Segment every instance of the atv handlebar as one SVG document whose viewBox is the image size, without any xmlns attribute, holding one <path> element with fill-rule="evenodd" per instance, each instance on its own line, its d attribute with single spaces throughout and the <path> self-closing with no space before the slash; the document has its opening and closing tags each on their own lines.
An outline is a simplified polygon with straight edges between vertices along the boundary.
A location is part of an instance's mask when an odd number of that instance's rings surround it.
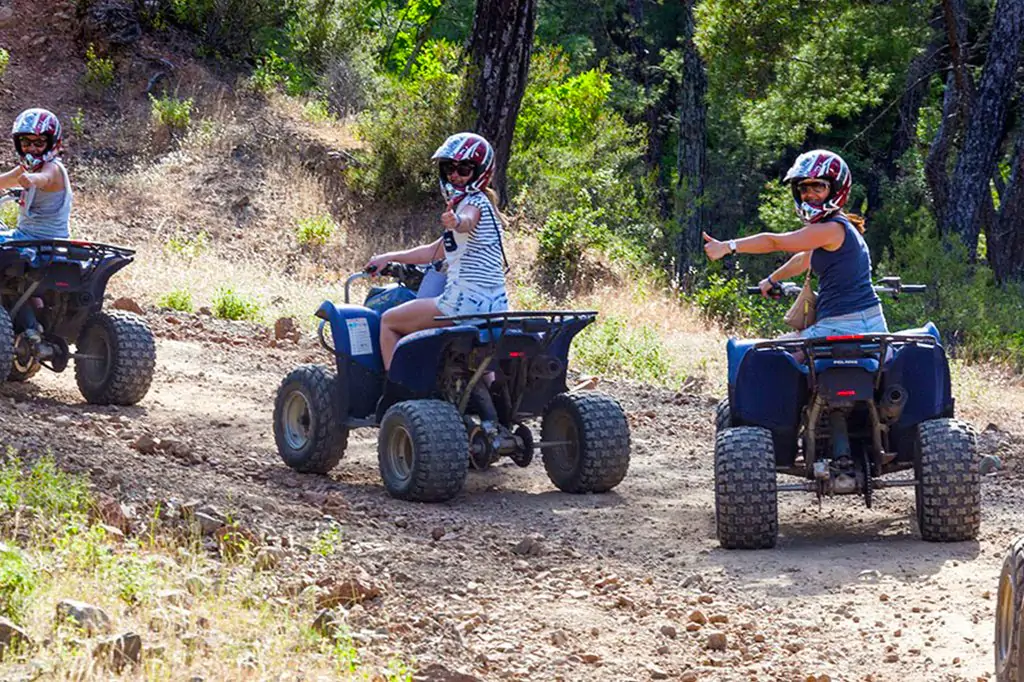
<svg viewBox="0 0 1024 682">
<path fill-rule="evenodd" d="M 877 285 L 873 285 L 873 290 L 878 294 L 888 294 L 895 298 L 904 293 L 924 293 L 927 289 L 927 285 L 921 284 L 902 284 L 900 276 L 883 277 Z M 783 297 L 796 297 L 800 292 L 803 286 L 790 282 L 777 282 L 768 293 L 769 297 L 777 299 Z M 751 295 L 761 295 L 761 287 L 754 286 L 747 286 L 747 293 Z"/>
<path fill-rule="evenodd" d="M 446 261 L 442 259 L 428 264 L 419 265 L 390 262 L 378 270 L 374 265 L 347 276 L 345 283 L 345 303 L 350 303 L 350 289 L 352 282 L 370 277 L 378 276 L 391 277 L 398 279 L 402 283 L 413 280 L 422 280 L 423 275 L 431 269 L 440 271 Z M 410 288 L 418 288 L 418 283 L 416 286 Z"/>
</svg>

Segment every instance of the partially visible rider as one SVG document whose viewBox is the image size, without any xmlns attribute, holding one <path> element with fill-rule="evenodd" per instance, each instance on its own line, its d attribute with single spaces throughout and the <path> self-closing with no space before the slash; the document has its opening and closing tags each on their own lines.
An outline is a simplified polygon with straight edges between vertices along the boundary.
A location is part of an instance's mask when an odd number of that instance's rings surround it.
<svg viewBox="0 0 1024 682">
<path fill-rule="evenodd" d="M 443 255 L 447 265 L 447 275 L 443 290 L 437 295 L 408 302 L 386 311 L 381 320 L 381 351 L 385 369 L 389 369 L 396 345 L 402 336 L 424 329 L 452 325 L 448 322 L 435 321 L 435 317 L 508 311 L 503 242 L 504 218 L 497 208 L 497 195 L 489 185 L 494 165 L 494 152 L 489 142 L 475 133 L 463 132 L 451 136 L 433 153 L 432 160 L 437 162 L 440 186 L 446 201 L 445 211 L 441 214 L 442 236 L 433 242 L 403 251 L 390 252 L 373 256 L 365 266 L 370 273 L 377 272 L 388 262 L 419 264 L 435 261 Z"/>
<path fill-rule="evenodd" d="M 807 338 L 824 336 L 888 331 L 880 300 L 872 288 L 870 253 L 863 237 L 864 221 L 860 216 L 845 213 L 843 209 L 849 196 L 852 180 L 848 166 L 839 155 L 827 150 L 813 150 L 799 155 L 783 179 L 792 189 L 796 212 L 803 222 L 801 229 L 784 233 L 763 233 L 739 239 L 719 241 L 704 233 L 705 251 L 710 260 L 717 260 L 730 253 L 762 254 L 781 251 L 795 255 L 758 284 L 764 296 L 779 282 L 811 270 L 818 276 L 818 293 L 815 323 L 800 332 L 800 336 Z"/>
<path fill-rule="evenodd" d="M 16 167 L 0 175 L 0 190 L 18 187 L 23 189 L 16 229 L 0 233 L 0 241 L 19 239 L 65 239 L 69 237 L 69 221 L 73 198 L 71 186 L 66 169 L 58 157 L 62 148 L 62 131 L 60 122 L 52 112 L 39 108 L 31 108 L 19 114 L 12 127 L 11 137 L 20 162 Z"/>
</svg>

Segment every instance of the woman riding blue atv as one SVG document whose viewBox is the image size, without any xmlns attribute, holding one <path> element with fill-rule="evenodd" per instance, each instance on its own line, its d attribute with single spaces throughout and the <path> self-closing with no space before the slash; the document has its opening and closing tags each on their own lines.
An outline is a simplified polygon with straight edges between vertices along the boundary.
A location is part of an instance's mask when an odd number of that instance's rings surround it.
<svg viewBox="0 0 1024 682">
<path fill-rule="evenodd" d="M 811 270 L 817 275 L 819 284 L 815 322 L 798 333 L 805 338 L 888 331 L 880 300 L 872 288 L 870 252 L 863 238 L 864 222 L 860 216 L 843 213 L 853 181 L 848 166 L 840 156 L 827 150 L 815 150 L 800 154 L 783 180 L 791 185 L 797 215 L 805 222 L 801 229 L 784 233 L 760 233 L 753 236 L 721 242 L 704 233 L 705 251 L 710 260 L 717 260 L 730 253 L 762 254 L 780 251 L 794 254 L 788 261 L 759 283 L 763 295 L 767 295 L 779 282 Z"/>
<path fill-rule="evenodd" d="M 443 252 L 447 267 L 447 278 L 439 295 L 419 298 L 388 310 L 382 317 L 380 335 L 382 358 L 385 370 L 389 369 L 396 345 L 402 337 L 418 330 L 452 325 L 446 321 L 436 321 L 436 317 L 508 311 L 508 302 L 504 280 L 502 232 L 504 220 L 497 208 L 497 195 L 489 186 L 494 164 L 494 151 L 486 139 L 474 133 L 463 132 L 450 136 L 434 153 L 432 160 L 438 162 L 439 180 L 447 205 L 440 218 L 445 233 L 434 242 L 407 250 L 372 256 L 366 265 L 367 272 L 377 273 L 388 263 L 420 264 L 435 261 Z"/>
</svg>

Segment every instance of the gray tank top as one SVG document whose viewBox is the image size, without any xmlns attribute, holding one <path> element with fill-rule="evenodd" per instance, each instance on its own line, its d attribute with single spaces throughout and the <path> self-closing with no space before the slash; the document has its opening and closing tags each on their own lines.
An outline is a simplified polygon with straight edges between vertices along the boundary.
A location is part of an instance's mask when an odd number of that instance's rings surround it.
<svg viewBox="0 0 1024 682">
<path fill-rule="evenodd" d="M 59 160 L 52 161 L 59 167 L 64 180 L 64 190 L 52 192 L 39 190 L 34 187 L 27 190 L 21 210 L 18 217 L 17 229 L 34 239 L 67 239 L 69 235 L 69 221 L 72 204 L 72 190 L 66 169 Z"/>
</svg>

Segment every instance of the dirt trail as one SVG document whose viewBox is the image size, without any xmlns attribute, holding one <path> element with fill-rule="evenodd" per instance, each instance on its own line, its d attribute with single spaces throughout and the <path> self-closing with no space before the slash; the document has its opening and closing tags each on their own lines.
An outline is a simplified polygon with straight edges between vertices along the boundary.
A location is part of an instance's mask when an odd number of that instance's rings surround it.
<svg viewBox="0 0 1024 682">
<path fill-rule="evenodd" d="M 781 541 L 774 551 L 726 552 L 715 541 L 711 466 L 714 398 L 613 383 L 602 386 L 624 402 L 632 426 L 633 458 L 629 476 L 615 492 L 598 496 L 571 496 L 554 491 L 539 462 L 524 470 L 509 464 L 471 475 L 464 493 L 447 505 L 419 505 L 392 500 L 384 493 L 377 474 L 374 431 L 356 431 L 345 459 L 330 477 L 295 475 L 276 458 L 270 424 L 274 389 L 287 370 L 303 361 L 326 359 L 311 340 L 271 349 L 258 329 L 199 317 L 149 315 L 158 332 L 158 372 L 151 392 L 138 408 L 99 408 L 82 404 L 71 375 L 41 374 L 33 384 L 0 386 L 0 398 L 13 406 L 0 419 L 0 435 L 16 447 L 49 448 L 69 467 L 90 470 L 98 485 L 139 506 L 196 498 L 219 505 L 254 529 L 306 546 L 334 519 L 343 526 L 343 557 L 367 569 L 383 588 L 383 597 L 359 612 L 365 655 L 441 662 L 484 679 L 555 680 L 802 680 L 826 674 L 832 680 L 984 680 L 991 673 L 994 594 L 1003 550 L 1011 534 L 1022 531 L 1020 476 L 1008 471 L 985 479 L 983 531 L 979 542 L 944 545 L 921 542 L 914 523 L 912 490 L 896 489 L 880 492 L 871 511 L 852 498 L 826 501 L 820 510 L 810 495 L 793 494 L 780 498 Z M 186 443 L 186 454 L 140 454 L 130 446 L 142 433 Z M 706 649 L 712 630 L 726 634 L 725 651 Z M 1009 440 L 1019 452 L 1018 436 L 984 439 L 990 449 Z M 327 513 L 321 509 L 326 493 L 345 501 Z M 716 622 L 696 627 L 694 610 Z"/>
</svg>

